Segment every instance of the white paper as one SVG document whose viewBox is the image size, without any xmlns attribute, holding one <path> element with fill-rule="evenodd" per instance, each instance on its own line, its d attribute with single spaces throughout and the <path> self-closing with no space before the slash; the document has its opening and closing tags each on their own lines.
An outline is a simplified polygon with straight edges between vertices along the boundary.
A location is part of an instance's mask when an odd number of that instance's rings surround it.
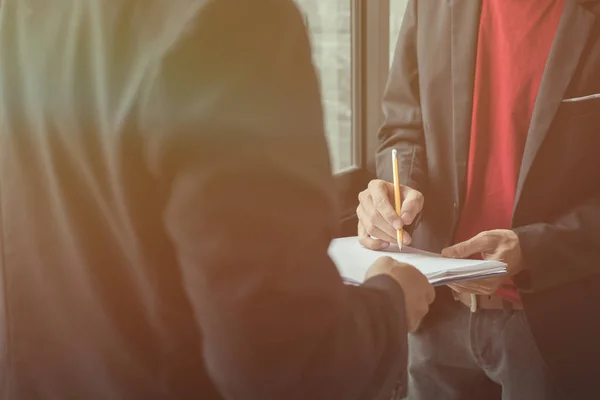
<svg viewBox="0 0 600 400">
<path fill-rule="evenodd" d="M 387 256 L 401 262 L 413 265 L 428 277 L 429 281 L 433 284 L 443 282 L 461 281 L 498 275 L 506 273 L 506 264 L 498 261 L 489 261 L 465 259 L 453 259 L 440 257 L 441 255 L 405 247 L 400 252 L 396 245 L 392 245 L 384 251 L 375 251 L 367 249 L 361 246 L 356 236 L 332 240 L 329 249 L 329 254 L 339 270 L 341 276 L 351 282 L 362 283 L 369 267 L 380 257 Z"/>
</svg>

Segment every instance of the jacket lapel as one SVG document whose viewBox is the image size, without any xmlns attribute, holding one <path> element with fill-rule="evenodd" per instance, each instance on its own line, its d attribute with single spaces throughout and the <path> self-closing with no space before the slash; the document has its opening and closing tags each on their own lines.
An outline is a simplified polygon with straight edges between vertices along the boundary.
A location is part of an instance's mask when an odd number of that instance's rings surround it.
<svg viewBox="0 0 600 400">
<path fill-rule="evenodd" d="M 451 0 L 451 55 L 453 132 L 456 173 L 455 178 L 455 201 L 462 206 L 465 194 L 465 183 L 467 172 L 469 145 L 472 116 L 474 85 L 479 26 L 482 0 Z"/>
<path fill-rule="evenodd" d="M 595 16 L 582 5 L 591 0 L 567 0 L 565 7 L 547 63 L 538 94 L 531 121 L 521 166 L 517 187 L 515 203 L 515 210 L 519 202 L 525 182 L 540 148 L 549 130 L 570 82 L 575 72 L 595 20 Z"/>
</svg>

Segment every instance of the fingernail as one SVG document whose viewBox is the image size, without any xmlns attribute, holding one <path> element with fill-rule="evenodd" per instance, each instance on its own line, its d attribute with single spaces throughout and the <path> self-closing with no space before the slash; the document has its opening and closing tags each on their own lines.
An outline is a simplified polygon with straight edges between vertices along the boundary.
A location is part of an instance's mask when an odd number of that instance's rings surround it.
<svg viewBox="0 0 600 400">
<path fill-rule="evenodd" d="M 393 223 L 393 228 L 397 230 L 402 228 L 403 226 L 403 224 L 401 220 L 394 220 Z"/>
<path fill-rule="evenodd" d="M 391 245 L 389 244 L 391 243 L 385 242 L 381 244 L 380 248 L 383 249 L 387 248 Z"/>
<path fill-rule="evenodd" d="M 402 221 L 406 224 L 410 223 L 410 217 L 408 213 L 403 213 L 401 216 Z"/>
</svg>

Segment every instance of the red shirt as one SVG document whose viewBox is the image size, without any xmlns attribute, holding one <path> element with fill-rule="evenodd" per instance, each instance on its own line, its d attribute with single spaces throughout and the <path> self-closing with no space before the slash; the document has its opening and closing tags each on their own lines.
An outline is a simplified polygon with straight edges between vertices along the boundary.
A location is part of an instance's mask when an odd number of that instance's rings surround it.
<svg viewBox="0 0 600 400">
<path fill-rule="evenodd" d="M 566 0 L 483 0 L 478 41 L 471 134 L 467 177 L 466 196 L 455 239 L 457 243 L 468 239 L 483 231 L 498 229 L 510 229 L 511 225 L 518 177 L 532 113 L 547 60 Z M 497 294 L 513 302 L 521 302 L 516 288 L 510 283 L 499 290 Z"/>
</svg>

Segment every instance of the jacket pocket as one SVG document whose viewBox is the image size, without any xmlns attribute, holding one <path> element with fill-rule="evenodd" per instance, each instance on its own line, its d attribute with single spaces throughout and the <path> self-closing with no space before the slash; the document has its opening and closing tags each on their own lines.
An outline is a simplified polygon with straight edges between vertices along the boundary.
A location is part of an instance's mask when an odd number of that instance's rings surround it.
<svg viewBox="0 0 600 400">
<path fill-rule="evenodd" d="M 594 114 L 600 114 L 600 93 L 598 94 L 579 97 L 563 99 L 560 106 L 560 113 L 564 115 L 567 118 L 572 118 Z"/>
</svg>

